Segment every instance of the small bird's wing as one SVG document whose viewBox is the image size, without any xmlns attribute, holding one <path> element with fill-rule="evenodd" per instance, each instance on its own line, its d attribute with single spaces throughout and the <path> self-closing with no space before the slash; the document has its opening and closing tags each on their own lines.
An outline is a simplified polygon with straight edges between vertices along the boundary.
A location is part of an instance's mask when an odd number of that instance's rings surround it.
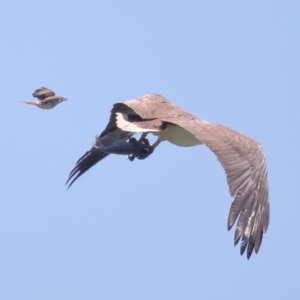
<svg viewBox="0 0 300 300">
<path fill-rule="evenodd" d="M 234 240 L 235 246 L 242 237 L 241 251 L 242 255 L 247 247 L 247 256 L 249 260 L 254 248 L 256 253 L 258 252 L 262 241 L 263 234 L 267 231 L 270 215 L 268 188 L 267 171 L 266 160 L 262 146 L 254 140 L 231 129 L 218 124 L 211 124 L 194 116 L 178 107 L 161 96 L 157 95 L 148 95 L 141 98 L 137 101 L 129 101 L 123 102 L 128 106 L 143 119 L 154 118 L 160 118 L 162 121 L 178 125 L 191 133 L 211 150 L 214 152 L 226 172 L 230 193 L 234 200 L 231 206 L 228 219 L 228 229 L 230 229 L 238 218 Z"/>
<path fill-rule="evenodd" d="M 32 94 L 34 98 L 35 97 L 40 100 L 43 100 L 49 97 L 54 96 L 55 96 L 55 93 L 51 90 L 45 87 L 41 87 L 40 89 L 36 89 L 34 93 Z"/>
</svg>

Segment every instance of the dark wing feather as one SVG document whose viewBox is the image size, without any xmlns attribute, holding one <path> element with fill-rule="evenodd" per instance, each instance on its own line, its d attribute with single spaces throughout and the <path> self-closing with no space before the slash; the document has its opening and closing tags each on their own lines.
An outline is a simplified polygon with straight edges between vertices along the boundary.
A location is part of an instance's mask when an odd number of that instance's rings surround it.
<svg viewBox="0 0 300 300">
<path fill-rule="evenodd" d="M 242 237 L 241 254 L 247 249 L 247 257 L 250 258 L 253 250 L 257 253 L 261 244 L 263 235 L 267 230 L 269 222 L 269 200 L 268 191 L 267 170 L 265 156 L 261 145 L 255 141 L 231 129 L 221 125 L 208 123 L 186 112 L 163 97 L 159 95 L 147 95 L 137 100 L 123 102 L 137 113 L 140 117 L 148 119 L 153 118 L 160 118 L 164 121 L 178 125 L 191 133 L 214 152 L 226 172 L 230 193 L 234 200 L 231 206 L 228 219 L 228 229 L 230 229 L 239 217 L 235 234 L 235 245 Z"/>
<path fill-rule="evenodd" d="M 76 165 L 70 173 L 66 184 L 70 182 L 68 188 L 83 174 L 93 166 L 100 161 L 110 154 L 104 151 L 100 148 L 93 147 L 88 151 L 77 161 Z M 118 144 L 123 142 L 129 139 L 134 133 L 125 132 L 116 127 L 115 120 L 115 110 L 113 107 L 111 114 L 110 119 L 104 131 L 100 135 L 98 139 L 100 144 L 106 147 Z M 97 141 L 95 144 L 97 145 Z"/>
<path fill-rule="evenodd" d="M 92 148 L 84 154 L 77 162 L 76 165 L 70 173 L 68 179 L 66 183 L 67 185 L 69 182 L 68 189 L 69 189 L 74 182 L 83 174 L 94 165 L 99 161 L 109 155 L 110 154 L 97 150 L 99 149 Z"/>
<path fill-rule="evenodd" d="M 38 89 L 37 88 L 33 94 L 32 93 L 33 97 L 35 97 L 40 100 L 43 100 L 49 97 L 54 96 L 55 96 L 55 93 L 51 90 L 45 87 L 41 87 L 43 88 Z"/>
</svg>

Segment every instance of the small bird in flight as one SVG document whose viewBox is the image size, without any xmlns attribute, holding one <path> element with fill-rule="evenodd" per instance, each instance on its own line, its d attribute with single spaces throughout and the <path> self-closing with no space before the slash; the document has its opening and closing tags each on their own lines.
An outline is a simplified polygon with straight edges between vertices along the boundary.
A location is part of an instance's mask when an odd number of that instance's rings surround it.
<svg viewBox="0 0 300 300">
<path fill-rule="evenodd" d="M 183 110 L 160 95 L 150 94 L 135 100 L 124 101 L 113 105 L 109 121 L 103 132 L 97 137 L 94 146 L 78 160 L 66 183 L 70 182 L 68 188 L 73 184 L 75 180 L 98 162 L 110 154 L 128 154 L 130 160 L 147 158 L 162 141 L 168 141 L 178 146 L 187 147 L 204 144 L 215 154 L 225 171 L 230 193 L 234 200 L 230 208 L 227 225 L 229 231 L 237 220 L 237 225 L 234 237 L 234 246 L 241 240 L 241 256 L 247 248 L 247 258 L 249 259 L 253 251 L 258 252 L 262 241 L 263 235 L 267 230 L 270 216 L 269 195 L 266 160 L 262 146 L 254 140 L 225 126 L 219 124 L 209 123 Z M 150 133 L 158 137 L 156 141 L 151 146 L 145 136 Z M 138 141 L 132 138 L 135 133 L 143 133 Z"/>
<path fill-rule="evenodd" d="M 51 90 L 45 87 L 42 87 L 42 88 L 35 90 L 35 91 L 32 95 L 38 99 L 38 101 L 32 101 L 28 102 L 22 101 L 20 102 L 32 105 L 35 105 L 40 108 L 45 109 L 51 109 L 55 107 L 58 104 L 62 102 L 67 100 L 66 98 L 59 96 L 55 96 L 55 93 Z"/>
</svg>

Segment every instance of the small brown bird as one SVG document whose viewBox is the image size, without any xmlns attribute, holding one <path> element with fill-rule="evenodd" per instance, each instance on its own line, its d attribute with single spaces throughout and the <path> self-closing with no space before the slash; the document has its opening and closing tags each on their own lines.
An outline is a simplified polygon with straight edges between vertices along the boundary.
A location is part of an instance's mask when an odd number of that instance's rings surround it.
<svg viewBox="0 0 300 300">
<path fill-rule="evenodd" d="M 35 105 L 40 108 L 45 109 L 51 109 L 55 107 L 58 104 L 62 102 L 67 100 L 68 99 L 60 96 L 55 96 L 55 93 L 51 90 L 45 87 L 41 87 L 40 89 L 36 89 L 34 93 L 32 95 L 38 99 L 38 101 L 32 101 L 28 102 L 22 101 L 20 102 L 33 105 Z"/>
</svg>

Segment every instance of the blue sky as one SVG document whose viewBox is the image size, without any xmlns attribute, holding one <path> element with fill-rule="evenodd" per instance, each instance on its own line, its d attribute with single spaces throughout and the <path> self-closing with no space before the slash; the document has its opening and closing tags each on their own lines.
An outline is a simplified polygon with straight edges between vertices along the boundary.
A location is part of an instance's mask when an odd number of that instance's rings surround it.
<svg viewBox="0 0 300 300">
<path fill-rule="evenodd" d="M 299 153 L 300 79 L 299 1 L 166 1 L 4 1 L 0 4 L 1 109 L 0 130 L 2 141 L 0 152 L 2 170 L 0 220 L 0 299 L 224 299 L 241 297 L 245 299 L 299 299 L 300 247 Z M 269 174 L 271 213 L 270 225 L 258 255 L 253 254 L 249 262 L 233 244 L 233 230 L 227 232 L 226 223 L 231 201 L 224 172 L 213 154 L 206 147 L 181 148 L 165 143 L 160 145 L 152 156 L 144 161 L 129 162 L 125 156 L 110 156 L 86 173 L 67 191 L 65 181 L 78 158 L 91 147 L 95 136 L 105 129 L 113 103 L 136 98 L 149 93 L 159 93 L 186 110 L 210 122 L 217 122 L 237 130 L 261 142 L 266 152 Z M 51 88 L 59 95 L 67 97 L 68 101 L 48 111 L 25 105 L 18 101 L 32 100 L 31 93 L 42 85 Z"/>
</svg>

